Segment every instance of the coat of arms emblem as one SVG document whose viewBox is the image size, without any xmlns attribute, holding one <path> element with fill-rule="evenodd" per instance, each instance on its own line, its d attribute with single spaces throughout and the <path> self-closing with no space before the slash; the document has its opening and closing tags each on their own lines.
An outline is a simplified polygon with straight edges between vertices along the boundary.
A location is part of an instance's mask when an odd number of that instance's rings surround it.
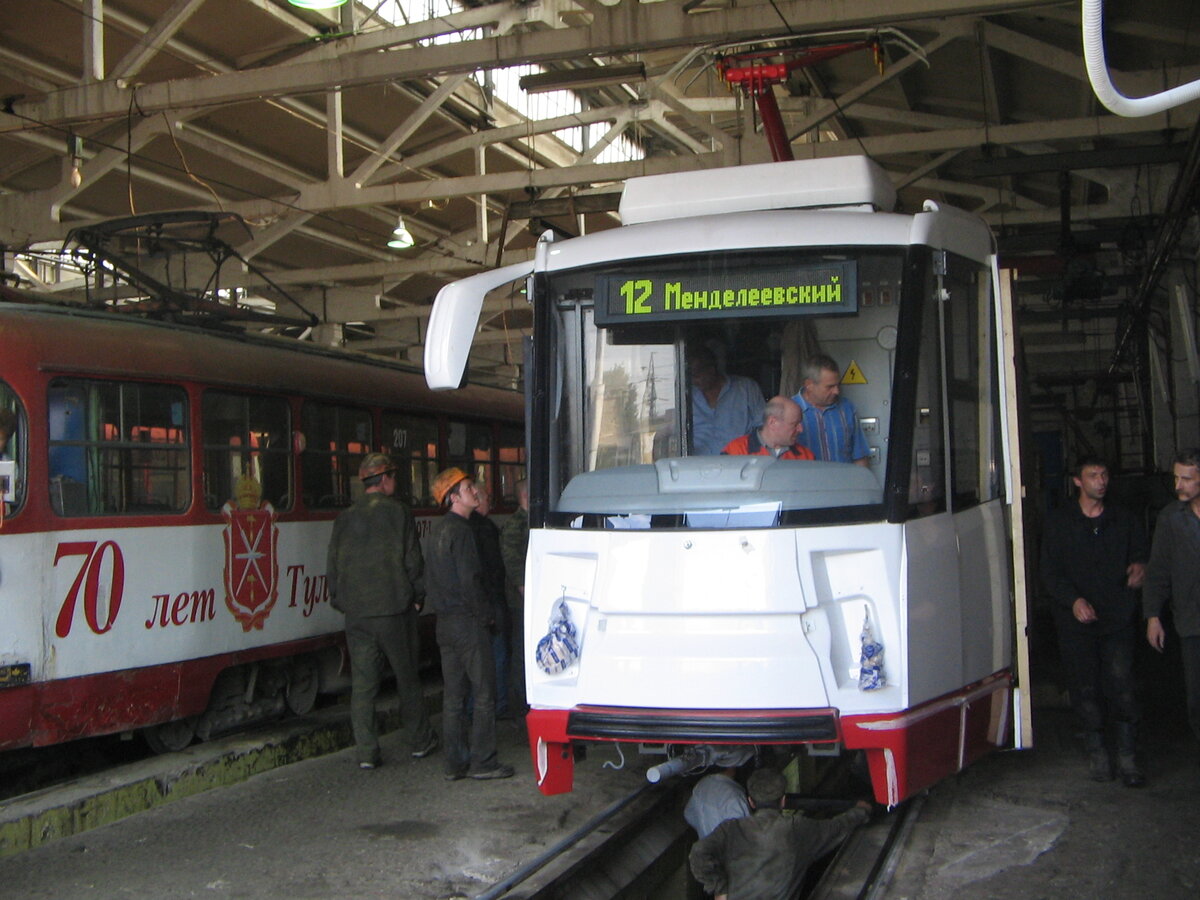
<svg viewBox="0 0 1200 900">
<path fill-rule="evenodd" d="M 275 511 L 270 503 L 261 501 L 261 487 L 255 479 L 246 476 L 238 480 L 235 491 L 236 497 L 224 504 L 221 510 L 226 523 L 223 535 L 225 548 L 224 582 L 228 609 L 247 632 L 254 628 L 261 629 L 278 597 L 278 529 Z"/>
</svg>

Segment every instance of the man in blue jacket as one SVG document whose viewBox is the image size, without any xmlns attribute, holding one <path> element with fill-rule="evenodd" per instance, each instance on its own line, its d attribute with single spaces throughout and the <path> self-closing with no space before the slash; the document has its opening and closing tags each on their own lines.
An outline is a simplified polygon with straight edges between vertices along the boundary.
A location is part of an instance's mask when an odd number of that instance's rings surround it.
<svg viewBox="0 0 1200 900">
<path fill-rule="evenodd" d="M 839 366 L 830 356 L 818 354 L 805 361 L 801 391 L 792 398 L 800 405 L 803 414 L 803 430 L 798 440 L 811 450 L 816 460 L 851 462 L 864 467 L 870 467 L 870 448 L 858 422 L 856 409 L 852 403 L 841 395 Z"/>
</svg>

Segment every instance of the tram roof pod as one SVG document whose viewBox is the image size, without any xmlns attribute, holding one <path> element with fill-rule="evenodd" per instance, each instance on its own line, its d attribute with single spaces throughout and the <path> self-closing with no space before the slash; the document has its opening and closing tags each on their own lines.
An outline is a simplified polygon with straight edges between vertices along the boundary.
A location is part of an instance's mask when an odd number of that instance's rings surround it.
<svg viewBox="0 0 1200 900">
<path fill-rule="evenodd" d="M 638 177 L 626 181 L 619 207 L 622 223 L 628 225 L 673 219 L 753 210 L 838 208 L 890 212 L 895 208 L 896 192 L 886 172 L 868 157 L 851 156 L 779 162 Z"/>
</svg>

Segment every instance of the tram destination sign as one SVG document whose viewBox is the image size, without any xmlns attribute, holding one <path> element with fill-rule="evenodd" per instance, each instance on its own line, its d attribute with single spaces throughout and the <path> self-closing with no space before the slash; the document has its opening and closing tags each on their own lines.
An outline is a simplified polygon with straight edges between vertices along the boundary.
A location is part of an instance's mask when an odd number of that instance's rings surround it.
<svg viewBox="0 0 1200 900">
<path fill-rule="evenodd" d="M 605 274 L 598 277 L 595 296 L 595 322 L 603 326 L 706 318 L 755 317 L 767 315 L 812 315 L 857 312 L 857 267 L 855 261 L 838 261 L 804 266 L 740 267 L 706 271 L 647 271 L 643 273 L 631 268 L 619 274 Z"/>
</svg>

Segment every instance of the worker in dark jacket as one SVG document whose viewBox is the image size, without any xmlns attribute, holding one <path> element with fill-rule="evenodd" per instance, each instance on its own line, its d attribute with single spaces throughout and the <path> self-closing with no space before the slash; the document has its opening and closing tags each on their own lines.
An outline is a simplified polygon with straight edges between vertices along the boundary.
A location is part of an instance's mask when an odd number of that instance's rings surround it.
<svg viewBox="0 0 1200 900">
<path fill-rule="evenodd" d="M 704 889 L 721 900 L 792 900 L 797 895 L 809 866 L 834 848 L 856 827 L 869 819 L 870 804 L 862 800 L 853 808 L 829 820 L 812 820 L 799 815 L 784 816 L 782 810 L 786 786 L 784 776 L 776 770 L 765 768 L 752 773 L 747 784 L 752 815 L 724 821 L 692 847 L 689 858 L 690 869 Z"/>
<path fill-rule="evenodd" d="M 1050 599 L 1072 706 L 1082 728 L 1089 761 L 1089 776 L 1096 781 L 1112 780 L 1112 764 L 1103 738 L 1106 719 L 1113 727 L 1119 772 L 1126 787 L 1141 787 L 1145 780 L 1135 755 L 1136 728 L 1139 716 L 1132 665 L 1138 630 L 1138 602 L 1133 591 L 1144 583 L 1148 546 L 1144 528 L 1130 513 L 1105 501 L 1110 477 L 1106 463 L 1096 457 L 1085 457 L 1073 469 L 1073 481 L 1079 491 L 1078 499 L 1048 515 L 1042 543 L 1041 576 Z"/>
<path fill-rule="evenodd" d="M 506 598 L 506 584 L 505 565 L 502 554 L 500 530 L 490 518 L 491 502 L 489 494 L 484 490 L 476 488 L 480 505 L 469 515 L 468 521 L 474 532 L 482 566 L 485 585 L 491 597 L 494 615 L 491 638 L 495 677 L 495 714 L 497 719 L 509 718 L 509 648 L 511 624 Z"/>
<path fill-rule="evenodd" d="M 432 486 L 435 501 L 448 510 L 433 526 L 426 545 L 426 589 L 431 610 L 437 615 L 436 633 L 442 661 L 443 687 L 443 732 L 446 779 L 452 781 L 467 777 L 478 779 L 508 778 L 514 769 L 497 761 L 495 728 L 495 677 L 490 638 L 495 616 L 475 537 L 468 519 L 480 502 L 473 480 L 459 468 L 451 468 L 439 473 Z M 468 740 L 466 702 L 472 695 L 474 699 Z"/>
<path fill-rule="evenodd" d="M 381 763 L 374 705 L 387 661 L 395 674 L 402 716 L 414 758 L 426 757 L 437 748 L 437 738 L 431 727 L 418 674 L 419 642 L 416 619 L 424 598 L 422 557 L 413 516 L 407 506 L 393 498 L 395 465 L 385 454 L 371 453 L 363 459 L 358 474 L 365 487 L 364 495 L 336 518 L 327 556 L 327 578 L 332 606 L 346 616 L 345 630 L 352 675 L 351 719 L 360 767 L 371 770 Z"/>
<path fill-rule="evenodd" d="M 1195 737 L 1200 741 L 1200 447 L 1179 451 L 1172 466 L 1177 500 L 1165 506 L 1158 518 L 1143 597 L 1143 607 L 1147 622 L 1147 639 L 1152 647 L 1162 653 L 1166 636 L 1162 618 L 1168 604 L 1172 610 L 1175 627 L 1181 640 L 1189 722 Z"/>
<path fill-rule="evenodd" d="M 803 418 L 800 406 L 792 399 L 777 395 L 767 402 L 764 408 L 762 425 L 741 436 L 730 441 L 722 451 L 722 455 L 767 455 L 786 460 L 811 460 L 815 457 L 809 448 L 798 442 L 798 437 L 803 431 Z"/>
</svg>

